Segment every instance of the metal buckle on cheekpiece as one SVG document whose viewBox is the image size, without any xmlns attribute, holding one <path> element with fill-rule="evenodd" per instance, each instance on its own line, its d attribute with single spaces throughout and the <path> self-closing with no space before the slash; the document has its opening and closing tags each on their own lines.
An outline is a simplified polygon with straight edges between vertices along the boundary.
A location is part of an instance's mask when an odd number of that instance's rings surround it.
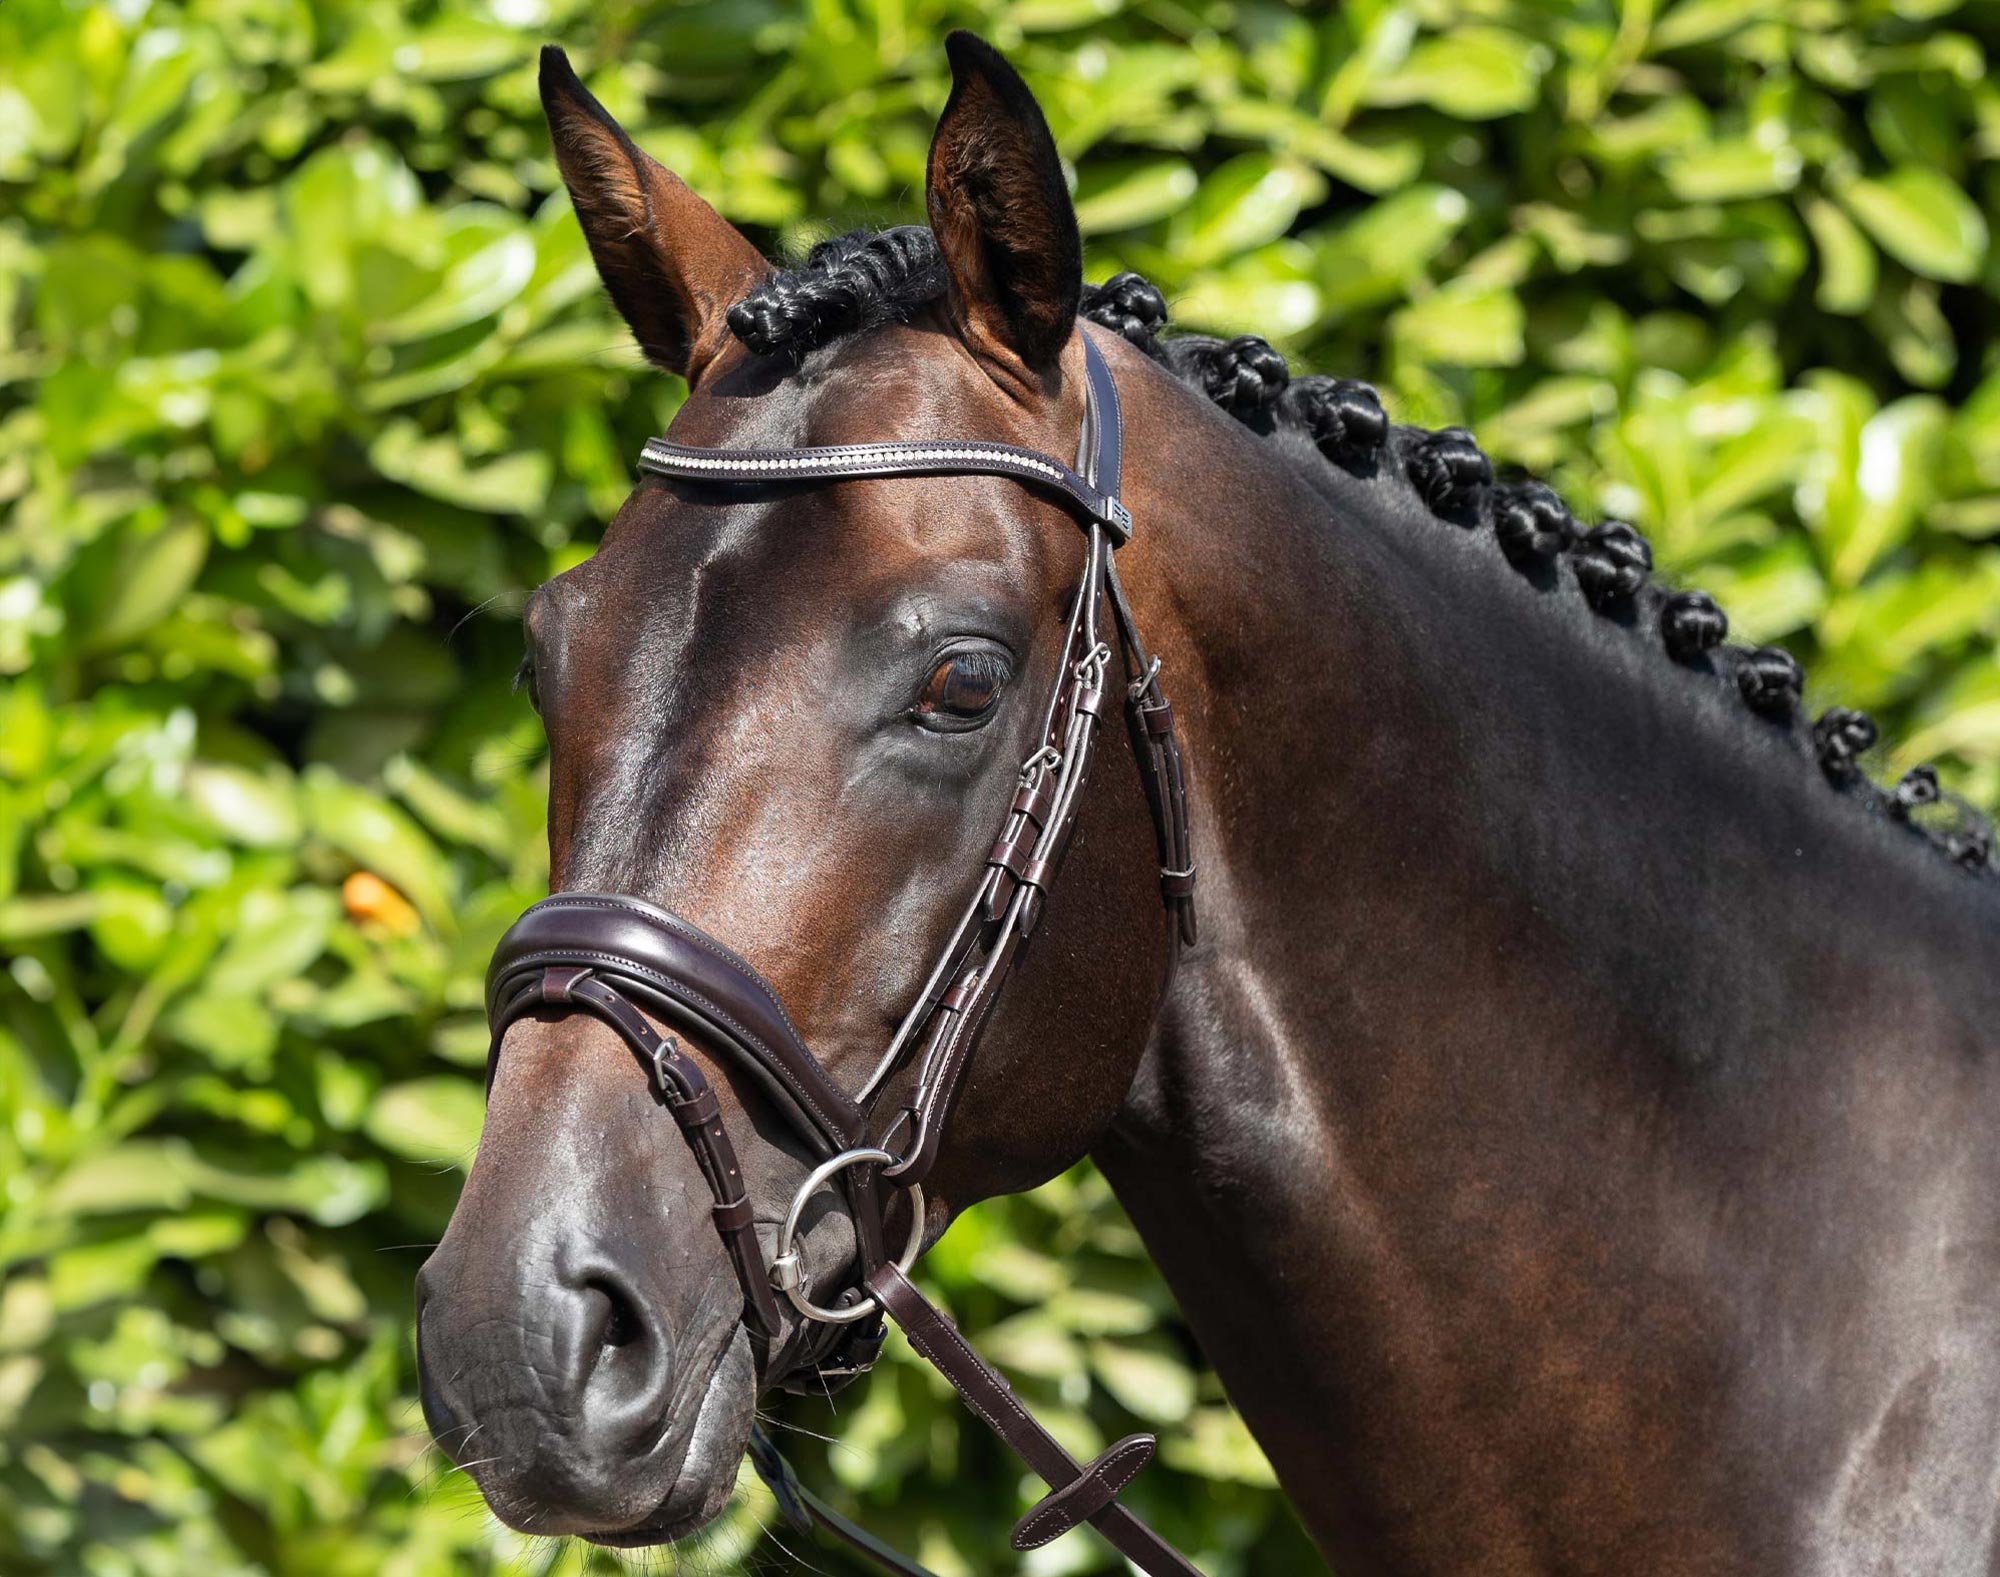
<svg viewBox="0 0 2000 1577">
<path fill-rule="evenodd" d="M 812 1302 L 803 1291 L 803 1267 L 794 1242 L 807 1201 L 831 1178 L 852 1165 L 867 1163 L 890 1165 L 898 1159 L 884 1149 L 858 1148 L 840 1152 L 815 1168 L 797 1192 L 778 1233 L 769 1270 L 771 1282 L 805 1318 L 829 1324 L 848 1324 L 873 1315 L 879 1310 L 877 1300 L 870 1295 L 847 1307 L 830 1309 Z M 905 1274 L 912 1268 L 920 1252 L 924 1237 L 925 1206 L 921 1186 L 912 1183 L 906 1190 L 912 1207 L 911 1229 L 904 1251 L 894 1263 Z"/>
<path fill-rule="evenodd" d="M 1033 787 L 1047 770 L 1060 766 L 1063 758 L 1061 751 L 1050 745 L 1044 745 L 1023 763 L 1020 774 L 1020 781 L 1023 787 Z"/>
</svg>

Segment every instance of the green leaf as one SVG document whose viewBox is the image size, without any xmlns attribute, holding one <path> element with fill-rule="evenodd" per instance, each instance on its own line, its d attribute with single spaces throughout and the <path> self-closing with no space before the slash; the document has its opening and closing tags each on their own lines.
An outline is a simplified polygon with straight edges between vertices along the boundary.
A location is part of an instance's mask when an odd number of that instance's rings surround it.
<svg viewBox="0 0 2000 1577">
<path fill-rule="evenodd" d="M 283 891 L 255 890 L 244 898 L 222 950 L 208 968 L 207 988 L 221 994 L 251 997 L 303 973 L 322 954 L 340 914 L 336 895 L 322 888 L 302 887 Z"/>
<path fill-rule="evenodd" d="M 274 764 L 261 771 L 231 764 L 199 762 L 189 768 L 185 784 L 189 800 L 218 833 L 250 848 L 284 848 L 296 842 L 302 827 L 290 775 Z"/>
<path fill-rule="evenodd" d="M 1728 201 L 1788 191 L 1796 184 L 1804 162 L 1797 150 L 1785 142 L 1771 143 L 1761 139 L 1743 138 L 1682 149 L 1664 160 L 1663 173 L 1672 192 L 1686 203 Z"/>
<path fill-rule="evenodd" d="M 553 471 L 551 458 L 541 451 L 523 451 L 480 465 L 469 465 L 454 442 L 445 436 L 426 438 L 414 421 L 398 420 L 386 424 L 368 451 L 370 460 L 381 474 L 428 496 L 474 510 L 507 513 L 534 513 L 544 506 Z"/>
<path fill-rule="evenodd" d="M 1822 310 L 1852 316 L 1866 309 L 1874 298 L 1878 271 L 1876 253 L 1860 230 L 1837 205 L 1818 197 L 1806 199 L 1800 206 L 1816 245 L 1820 269 L 1815 301 Z"/>
<path fill-rule="evenodd" d="M 461 1077 L 435 1076 L 387 1086 L 374 1097 L 363 1120 L 367 1136 L 390 1152 L 415 1162 L 452 1164 L 469 1170 L 483 1120 L 485 1100 L 476 1081 Z"/>
<path fill-rule="evenodd" d="M 1940 305 L 1937 286 L 1925 280 L 1911 278 L 1901 292 L 1879 291 L 1868 312 L 1868 326 L 1885 346 L 1897 370 L 1909 382 L 1921 388 L 1938 389 L 1948 383 L 1957 365 L 1957 339 Z"/>
<path fill-rule="evenodd" d="M 1536 102 L 1541 77 L 1551 58 L 1545 47 L 1498 28 L 1468 24 L 1418 44 L 1400 67 L 1373 80 L 1364 92 L 1364 102 L 1386 106 L 1422 104 L 1460 119 L 1487 120 L 1523 110 Z"/>
<path fill-rule="evenodd" d="M 1371 306 L 1395 299 L 1426 271 L 1467 220 L 1472 206 L 1461 192 L 1439 185 L 1420 185 L 1373 204 L 1319 246 L 1319 278 L 1327 307 L 1337 310 Z"/>
<path fill-rule="evenodd" d="M 1174 214 L 1196 194 L 1199 181 L 1193 166 L 1181 159 L 1167 159 L 1138 164 L 1096 168 L 1086 177 L 1080 177 L 1075 206 L 1078 226 L 1087 235 L 1127 230 Z"/>
<path fill-rule="evenodd" d="M 200 573 L 208 553 L 209 535 L 200 522 L 180 517 L 150 529 L 139 528 L 120 535 L 113 555 L 96 574 L 93 592 L 78 619 L 78 637 L 87 650 L 106 650 L 127 644 L 172 612 L 182 601 Z"/>
<path fill-rule="evenodd" d="M 164 1020 L 166 1029 L 183 1044 L 199 1051 L 218 1067 L 246 1072 L 256 1076 L 268 1076 L 278 1037 L 277 1021 L 261 1002 L 246 996 L 220 994 L 210 987 L 178 1001 Z"/>
<path fill-rule="evenodd" d="M 1910 396 L 1872 413 L 1867 393 L 1851 381 L 1832 374 L 1815 375 L 1810 403 L 1823 439 L 1809 466 L 1801 501 L 1804 515 L 1817 540 L 1831 582 L 1842 587 L 1857 585 L 1882 555 L 1905 540 L 1934 492 L 1936 467 L 1949 419 L 1948 409 L 1932 397 Z"/>
<path fill-rule="evenodd" d="M 1858 178 L 1836 189 L 1836 197 L 1889 255 L 1928 278 L 1961 283 L 1974 278 L 1986 256 L 1989 230 L 1978 208 L 1950 178 L 1933 169 L 1904 164 L 1880 179 Z"/>
<path fill-rule="evenodd" d="M 1178 295 L 1175 301 L 1175 319 L 1191 327 L 1205 327 L 1229 333 L 1256 332 L 1278 341 L 1308 330 L 1319 318 L 1322 298 L 1312 276 L 1311 257 L 1294 244 L 1278 243 L 1205 273 Z"/>
<path fill-rule="evenodd" d="M 68 1214 L 119 1213 L 140 1209 L 177 1210 L 185 1207 L 192 1195 L 182 1174 L 187 1150 L 184 1140 L 132 1140 L 87 1157 L 60 1175 L 44 1200 L 48 1209 Z"/>
<path fill-rule="evenodd" d="M 1731 637 L 1754 645 L 1775 641 L 1808 626 L 1826 603 L 1828 590 L 1808 544 L 1796 536 L 1788 536 L 1743 560 L 1710 564 L 1700 571 L 1704 586 L 1725 609 L 1731 621 Z"/>
<path fill-rule="evenodd" d="M 1277 1484 L 1275 1471 L 1239 1417 L 1227 1407 L 1198 1407 L 1162 1440 L 1161 1461 L 1177 1470 L 1204 1479 L 1275 1489 Z"/>
<path fill-rule="evenodd" d="M 1505 288 L 1452 288 L 1440 290 L 1399 311 L 1392 320 L 1392 330 L 1399 352 L 1424 361 L 1456 366 L 1509 366 L 1523 358 L 1525 316 L 1518 296 Z"/>
<path fill-rule="evenodd" d="M 433 927 L 448 933 L 455 928 L 450 897 L 452 886 L 448 867 L 423 831 L 399 808 L 322 767 L 312 767 L 302 779 L 304 809 L 309 830 L 408 897 Z"/>
<path fill-rule="evenodd" d="M 1263 154 L 1245 154 L 1225 164 L 1205 181 L 1197 198 L 1175 228 L 1173 249 L 1181 265 L 1196 268 L 1242 253 L 1284 234 L 1307 201 L 1315 200 L 1322 184 L 1313 173 Z"/>
<path fill-rule="evenodd" d="M 173 912 L 155 888 L 108 874 L 95 878 L 90 889 L 96 904 L 88 928 L 97 947 L 117 968 L 136 973 L 145 971 L 163 955 L 174 926 Z"/>
<path fill-rule="evenodd" d="M 1195 1399 L 1194 1377 L 1183 1360 L 1160 1344 L 1146 1345 L 1122 1341 L 1096 1341 L 1089 1348 L 1091 1368 L 1105 1388 L 1128 1410 L 1151 1423 L 1174 1425 L 1186 1417 Z"/>
<path fill-rule="evenodd" d="M 445 230 L 444 248 L 450 260 L 436 289 L 409 310 L 371 327 L 371 338 L 393 344 L 447 332 L 494 314 L 520 296 L 536 272 L 536 243 L 510 214 L 475 204 L 457 210 Z"/>
</svg>

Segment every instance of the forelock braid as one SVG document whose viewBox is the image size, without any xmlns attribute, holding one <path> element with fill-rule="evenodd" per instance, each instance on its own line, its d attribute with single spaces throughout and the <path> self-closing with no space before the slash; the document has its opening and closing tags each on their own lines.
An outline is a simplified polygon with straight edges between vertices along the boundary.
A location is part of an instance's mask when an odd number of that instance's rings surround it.
<svg viewBox="0 0 2000 1577">
<path fill-rule="evenodd" d="M 901 319 L 945 290 L 946 278 L 941 255 L 930 229 L 922 226 L 899 226 L 877 232 L 856 231 L 822 241 L 812 249 L 801 267 L 772 274 L 728 309 L 727 322 L 739 340 L 758 354 L 783 353 L 798 357 L 846 335 Z"/>
<path fill-rule="evenodd" d="M 1866 713 L 1843 707 L 1830 707 L 1816 720 L 1812 729 L 1812 738 L 1821 768 L 1830 780 L 1842 786 L 1854 783 L 1861 778 L 1860 757 L 1876 743 L 1878 732 L 1876 724 Z"/>
<path fill-rule="evenodd" d="M 1721 643 L 1728 631 L 1728 617 L 1710 595 L 1698 590 L 1685 590 L 1667 597 L 1660 607 L 1659 622 L 1663 643 L 1670 657 L 1678 663 L 1690 664 Z"/>
<path fill-rule="evenodd" d="M 1966 806 L 1961 813 L 1961 825 L 1943 838 L 1943 846 L 1948 856 L 1965 869 L 1976 873 L 1987 872 L 1994 868 L 1995 835 L 1992 823 Z"/>
<path fill-rule="evenodd" d="M 1497 541 L 1507 559 L 1518 568 L 1528 569 L 1557 557 L 1573 540 L 1577 526 L 1570 512 L 1556 492 L 1544 483 L 1532 481 L 1494 489 L 1493 520 Z"/>
<path fill-rule="evenodd" d="M 1943 794 L 1936 768 L 1928 764 L 1920 764 L 1907 771 L 1890 795 L 1888 803 L 1890 813 L 1900 820 L 1907 820 L 1917 810 L 1940 802 Z"/>
<path fill-rule="evenodd" d="M 1570 559 L 1577 582 L 1588 604 L 1599 613 L 1610 613 L 1630 602 L 1644 585 L 1654 563 L 1649 542 L 1627 523 L 1614 521 L 1601 524 L 1583 535 L 1576 545 Z"/>
<path fill-rule="evenodd" d="M 1789 720 L 1801 697 L 1804 678 L 1803 671 L 1796 659 L 1781 647 L 1765 646 L 1741 653 L 1736 672 L 1741 697 L 1751 710 L 1774 720 Z"/>
</svg>

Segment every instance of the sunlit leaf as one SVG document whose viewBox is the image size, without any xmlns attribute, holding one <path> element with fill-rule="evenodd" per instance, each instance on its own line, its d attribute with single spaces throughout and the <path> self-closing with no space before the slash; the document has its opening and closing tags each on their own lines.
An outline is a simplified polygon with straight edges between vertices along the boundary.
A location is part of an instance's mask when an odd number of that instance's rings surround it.
<svg viewBox="0 0 2000 1577">
<path fill-rule="evenodd" d="M 1987 253 L 1988 231 L 1984 217 L 1963 191 L 1938 170 L 1905 164 L 1879 179 L 1862 177 L 1836 190 L 1837 197 L 1885 251 L 1917 272 L 1939 280 L 1964 281 L 1974 276 Z"/>
<path fill-rule="evenodd" d="M 1450 115 L 1467 119 L 1488 119 L 1521 110 L 1534 103 L 1541 74 L 1550 62 L 1547 50 L 1507 30 L 1465 25 L 1444 36 L 1426 39 L 1414 48 L 1400 67 L 1374 79 L 1364 91 L 1365 102 L 1381 105 L 1424 104 Z"/>
<path fill-rule="evenodd" d="M 433 1077 L 390 1086 L 377 1093 L 363 1120 L 368 1136 L 391 1152 L 414 1161 L 450 1163 L 469 1168 L 483 1116 L 484 1102 L 477 1085 L 461 1078 Z"/>
</svg>

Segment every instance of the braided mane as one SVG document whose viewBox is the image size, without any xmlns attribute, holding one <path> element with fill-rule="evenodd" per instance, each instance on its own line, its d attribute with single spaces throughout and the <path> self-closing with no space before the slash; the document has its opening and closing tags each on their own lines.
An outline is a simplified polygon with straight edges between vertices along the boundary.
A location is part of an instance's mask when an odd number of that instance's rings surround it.
<svg viewBox="0 0 2000 1577">
<path fill-rule="evenodd" d="M 1283 356 L 1260 336 L 1166 335 L 1167 305 L 1162 293 L 1137 274 L 1125 273 L 1083 290 L 1079 315 L 1115 332 L 1254 431 L 1302 433 L 1326 461 L 1358 475 L 1400 478 L 1439 520 L 1462 530 L 1492 530 L 1507 564 L 1540 584 L 1553 587 L 1565 567 L 1594 613 L 1636 631 L 1654 627 L 1669 661 L 1734 688 L 1757 725 L 1781 729 L 1813 753 L 1829 785 L 1873 814 L 1901 825 L 1971 873 L 1996 871 L 1994 828 L 1966 802 L 1943 791 L 1933 767 L 1917 766 L 1887 789 L 1868 778 L 1861 760 L 1879 738 L 1876 723 L 1865 713 L 1835 705 L 1809 722 L 1800 709 L 1805 674 L 1796 659 L 1778 645 L 1749 648 L 1725 644 L 1728 617 L 1706 592 L 1670 589 L 1653 579 L 1651 546 L 1632 526 L 1614 521 L 1584 528 L 1553 489 L 1536 480 L 1496 480 L 1492 464 L 1463 427 L 1433 431 L 1392 424 L 1374 387 L 1360 381 L 1316 375 L 1293 377 Z M 751 351 L 797 359 L 859 332 L 907 319 L 944 293 L 946 276 L 934 236 L 922 225 L 843 234 L 818 243 L 799 267 L 776 272 L 728 309 L 729 328 Z"/>
</svg>

